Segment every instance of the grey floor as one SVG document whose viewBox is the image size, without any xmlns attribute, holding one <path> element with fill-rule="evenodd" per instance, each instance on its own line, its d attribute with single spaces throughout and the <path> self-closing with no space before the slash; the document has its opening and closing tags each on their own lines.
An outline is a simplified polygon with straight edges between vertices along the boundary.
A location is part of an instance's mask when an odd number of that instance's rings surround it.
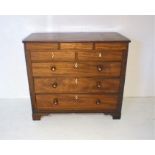
<svg viewBox="0 0 155 155">
<path fill-rule="evenodd" d="M 123 103 L 122 116 L 121 120 L 113 120 L 111 116 L 109 116 L 102 114 L 52 114 L 48 116 L 42 117 L 41 121 L 32 121 L 31 116 L 31 108 L 29 99 L 0 99 L 0 139 L 87 139 L 147 139 L 155 139 L 155 98 L 125 98 Z"/>
</svg>

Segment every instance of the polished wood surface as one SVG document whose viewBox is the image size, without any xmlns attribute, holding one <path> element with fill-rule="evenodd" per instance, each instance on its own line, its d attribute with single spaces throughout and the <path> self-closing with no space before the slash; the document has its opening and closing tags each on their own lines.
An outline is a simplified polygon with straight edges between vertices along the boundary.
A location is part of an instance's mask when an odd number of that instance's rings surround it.
<svg viewBox="0 0 155 155">
<path fill-rule="evenodd" d="M 39 52 L 34 52 L 36 51 L 30 52 L 31 56 L 31 60 L 34 61 L 40 61 L 38 62 L 43 61 L 74 61 L 75 59 L 75 51 L 64 51 L 58 50 L 60 51 L 52 50 L 51 51 L 51 52 L 46 51 L 45 53 L 45 51 Z"/>
<path fill-rule="evenodd" d="M 82 49 L 80 50 L 86 49 L 88 50 L 91 49 L 89 50 L 93 49 L 93 43 L 60 43 L 60 49 Z"/>
<path fill-rule="evenodd" d="M 120 76 L 121 68 L 121 63 L 119 62 L 85 62 L 87 63 L 83 62 L 55 62 L 51 63 L 32 63 L 32 73 L 34 77 L 46 77 L 61 76 L 65 76 L 84 77 L 99 76 L 106 77 L 118 77 Z"/>
<path fill-rule="evenodd" d="M 91 61 L 91 62 L 95 61 L 99 62 L 100 61 L 104 62 L 105 61 L 120 61 L 122 60 L 122 56 L 124 51 L 120 50 L 119 51 L 109 50 L 96 50 L 94 51 L 79 51 L 78 54 L 78 60 L 81 61 Z"/>
<path fill-rule="evenodd" d="M 125 78 L 128 50 L 129 39 L 118 33 L 97 33 L 38 33 L 32 34 L 23 40 L 25 49 L 25 54 L 29 84 L 32 108 L 32 116 L 33 120 L 40 120 L 41 116 L 56 112 L 101 112 L 112 115 L 114 119 L 120 119 L 121 115 L 121 111 Z"/>
<path fill-rule="evenodd" d="M 118 96 L 116 95 L 96 95 L 78 94 L 61 94 L 56 94 L 54 95 L 36 95 L 36 99 L 37 107 L 39 110 L 44 110 L 48 111 L 53 110 L 63 110 L 65 109 L 70 110 L 74 109 L 75 110 L 104 110 L 111 109 L 115 110 L 117 108 L 117 104 Z"/>
<path fill-rule="evenodd" d="M 130 40 L 126 37 L 116 32 L 72 32 L 68 33 L 33 33 L 24 39 L 23 42 L 130 42 Z"/>
<path fill-rule="evenodd" d="M 113 44 L 109 43 L 107 43 L 103 42 L 105 43 L 95 43 L 95 49 L 110 50 L 127 50 L 128 46 L 128 43 L 124 42 L 123 43 L 121 42 L 122 43 L 118 42 L 120 43 L 116 42 L 112 43 Z"/>
<path fill-rule="evenodd" d="M 54 49 L 58 49 L 58 44 L 56 43 L 30 43 L 26 44 L 26 49 L 29 50 L 42 50 L 45 49 L 43 50 L 48 49 L 52 49 L 52 50 Z"/>
<path fill-rule="evenodd" d="M 98 61 L 121 61 L 124 50 L 54 50 L 48 49 L 50 50 L 31 50 L 30 54 L 31 56 L 31 60 L 34 61 L 52 61 L 76 61 L 76 59 L 75 57 L 77 53 L 77 60 L 82 61 L 87 61 L 85 62 L 91 61 L 89 62 Z"/>
<path fill-rule="evenodd" d="M 120 83 L 119 79 L 111 79 L 93 78 L 73 78 L 65 77 L 59 78 L 61 77 L 57 77 L 55 78 L 35 78 L 34 81 L 35 89 L 35 93 L 104 93 L 118 93 L 119 89 L 119 85 Z"/>
</svg>

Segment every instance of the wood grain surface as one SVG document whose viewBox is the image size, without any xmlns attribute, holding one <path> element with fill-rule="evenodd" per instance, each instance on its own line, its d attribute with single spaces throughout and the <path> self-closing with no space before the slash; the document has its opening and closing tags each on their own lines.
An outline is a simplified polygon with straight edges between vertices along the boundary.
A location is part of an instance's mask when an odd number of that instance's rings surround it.
<svg viewBox="0 0 155 155">
<path fill-rule="evenodd" d="M 117 105 L 117 101 L 118 97 L 117 95 L 98 95 L 76 94 L 57 94 L 53 95 L 36 95 L 37 108 L 40 110 L 48 110 L 46 111 L 53 110 L 65 110 L 63 109 L 70 110 L 72 109 L 77 110 L 107 110 L 116 109 Z M 55 102 L 56 98 L 58 102 L 55 103 Z"/>
<path fill-rule="evenodd" d="M 122 102 L 123 96 L 128 50 L 129 39 L 119 33 L 111 32 L 102 33 L 102 32 L 92 33 L 33 33 L 23 40 L 24 45 L 29 85 L 32 108 L 32 116 L 33 120 L 40 120 L 41 116 L 56 112 L 102 112 L 113 115 L 113 119 L 120 119 L 121 115 Z"/>
<path fill-rule="evenodd" d="M 104 93 L 117 93 L 119 92 L 119 88 L 120 80 L 118 79 L 111 79 L 93 78 L 69 78 L 61 77 L 63 78 L 57 77 L 53 78 L 35 78 L 34 81 L 35 89 L 35 93 Z M 55 89 L 54 84 L 56 84 L 57 85 Z"/>
</svg>

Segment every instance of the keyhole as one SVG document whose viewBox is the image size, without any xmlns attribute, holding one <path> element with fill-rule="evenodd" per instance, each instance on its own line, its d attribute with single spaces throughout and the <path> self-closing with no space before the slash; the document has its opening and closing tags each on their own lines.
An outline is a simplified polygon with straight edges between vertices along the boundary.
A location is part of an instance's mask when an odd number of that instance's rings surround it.
<svg viewBox="0 0 155 155">
<path fill-rule="evenodd" d="M 54 57 L 54 53 L 52 51 L 52 55 L 51 53 L 52 56 L 52 60 Z"/>
<path fill-rule="evenodd" d="M 100 59 L 102 57 L 102 53 L 100 51 L 99 55 Z"/>
<path fill-rule="evenodd" d="M 78 64 L 77 61 L 74 65 L 75 68 L 78 68 Z"/>
<path fill-rule="evenodd" d="M 75 83 L 77 86 L 78 82 L 78 79 L 76 77 L 75 79 Z"/>
</svg>

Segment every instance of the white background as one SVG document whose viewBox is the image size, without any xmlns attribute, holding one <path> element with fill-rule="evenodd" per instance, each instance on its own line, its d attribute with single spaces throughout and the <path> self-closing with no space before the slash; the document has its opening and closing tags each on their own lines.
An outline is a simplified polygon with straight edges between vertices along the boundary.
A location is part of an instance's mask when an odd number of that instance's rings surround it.
<svg viewBox="0 0 155 155">
<path fill-rule="evenodd" d="M 122 0 L 94 0 L 96 1 L 84 0 L 86 1 L 80 0 L 76 1 L 72 0 L 56 0 L 58 1 L 52 0 L 37 1 L 29 0 L 25 1 L 17 0 L 12 1 L 8 0 L 2 1 L 0 0 L 1 3 L 0 8 L 0 12 L 3 16 L 3 14 L 29 14 L 29 15 L 33 14 L 37 15 L 38 14 L 97 14 L 124 14 L 129 15 L 127 14 L 136 15 L 134 14 L 142 15 L 149 14 L 147 15 L 155 14 L 154 4 L 154 0 L 144 0 L 140 2 L 135 0 L 126 1 Z M 26 154 L 30 153 L 42 155 L 44 153 L 68 154 L 78 154 L 83 153 L 92 155 L 97 153 L 98 155 L 106 153 L 111 154 L 117 154 L 124 155 L 128 149 L 128 154 L 130 154 L 134 151 L 135 155 L 141 153 L 142 155 L 147 153 L 154 154 L 154 141 L 110 141 L 86 141 L 83 144 L 82 141 L 63 141 L 63 143 L 59 141 L 5 141 L 0 141 L 1 149 L 2 154 L 22 154 L 20 153 Z M 21 92 L 27 96 L 28 94 L 27 86 L 20 89 L 20 93 Z M 20 79 L 20 83 L 26 80 L 26 76 L 22 74 L 22 78 L 17 78 Z M 0 90 L 1 97 L 4 97 L 4 95 L 7 92 L 1 89 Z M 23 33 L 23 37 L 25 37 L 29 31 L 24 30 Z M 1 85 L 4 82 L 0 79 L 0 87 L 5 85 Z M 22 60 L 19 61 L 23 64 L 23 56 L 20 56 Z M 154 79 L 155 77 L 155 61 L 154 63 Z M 21 50 L 20 50 L 18 55 L 22 55 Z M 0 20 L 0 26 L 4 22 Z M 0 55 L 1 53 L 1 43 L 0 41 Z M 2 34 L 0 30 L 0 40 Z M 19 97 L 19 88 L 17 93 Z M 154 91 L 154 97 L 155 95 L 155 89 Z M 3 95 L 1 93 L 4 91 Z M 52 146 L 52 151 L 50 150 Z M 6 27 L 6 25 L 2 27 Z M 21 97 L 24 95 L 20 95 Z M 154 35 L 155 37 L 155 30 Z M 15 97 L 14 95 L 11 96 Z M 155 19 L 154 22 L 155 25 Z M 155 53 L 154 56 L 155 59 Z"/>
<path fill-rule="evenodd" d="M 1 72 L 0 81 L 0 98 L 25 98 L 29 97 L 28 86 L 24 53 L 22 39 L 28 35 L 33 32 L 51 32 L 56 31 L 60 32 L 65 31 L 116 31 L 121 33 L 131 39 L 132 42 L 130 44 L 126 78 L 125 91 L 125 96 L 132 97 L 140 97 L 155 96 L 155 89 L 153 93 L 153 88 L 155 88 L 155 79 L 153 73 L 155 73 L 155 63 L 153 62 L 153 58 L 155 46 L 155 26 L 155 16 L 104 16 L 106 15 L 98 16 L 78 16 L 0 16 L 0 57 L 1 55 L 0 64 L 0 74 Z"/>
</svg>

